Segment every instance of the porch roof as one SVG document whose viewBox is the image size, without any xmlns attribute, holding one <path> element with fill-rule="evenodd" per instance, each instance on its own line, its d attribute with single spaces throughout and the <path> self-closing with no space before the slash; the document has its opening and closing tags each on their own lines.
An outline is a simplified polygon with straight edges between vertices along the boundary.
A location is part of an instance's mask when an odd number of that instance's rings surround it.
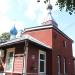
<svg viewBox="0 0 75 75">
<path fill-rule="evenodd" d="M 42 42 L 27 34 L 23 36 L 22 37 L 11 40 L 7 41 L 8 42 L 2 43 L 1 42 L 0 47 L 6 46 L 18 43 L 18 42 L 22 42 L 23 41 L 28 40 L 39 45 L 49 49 L 52 49 L 50 48 L 52 47 L 48 46 Z"/>
</svg>

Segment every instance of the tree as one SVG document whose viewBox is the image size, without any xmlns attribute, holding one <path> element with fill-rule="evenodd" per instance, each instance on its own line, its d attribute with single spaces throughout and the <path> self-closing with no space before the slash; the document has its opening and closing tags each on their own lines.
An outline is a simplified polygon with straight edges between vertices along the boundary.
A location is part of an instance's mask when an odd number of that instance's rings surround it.
<svg viewBox="0 0 75 75">
<path fill-rule="evenodd" d="M 59 7 L 61 11 L 64 7 L 67 13 L 68 11 L 70 15 L 74 12 L 75 14 L 75 0 L 58 0 L 56 4 L 56 5 L 60 6 Z"/>
<path fill-rule="evenodd" d="M 10 34 L 6 32 L 4 33 L 2 33 L 0 37 L 0 40 L 2 40 L 6 41 L 10 39 Z"/>
<path fill-rule="evenodd" d="M 57 6 L 58 4 L 60 11 L 65 8 L 65 10 L 67 13 L 68 11 L 70 15 L 73 13 L 75 13 L 75 0 L 57 0 L 56 4 Z M 46 3 L 50 0 L 45 0 L 44 3 Z"/>
</svg>

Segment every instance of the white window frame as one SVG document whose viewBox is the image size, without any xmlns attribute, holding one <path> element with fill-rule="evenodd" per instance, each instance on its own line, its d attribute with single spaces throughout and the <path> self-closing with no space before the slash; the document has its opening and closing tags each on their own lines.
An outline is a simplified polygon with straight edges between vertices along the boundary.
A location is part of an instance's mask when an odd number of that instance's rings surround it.
<svg viewBox="0 0 75 75">
<path fill-rule="evenodd" d="M 61 69 L 60 71 L 61 67 L 60 64 L 61 66 L 60 61 L 60 56 L 57 56 L 58 68 L 58 75 L 62 74 L 61 73 Z"/>
<path fill-rule="evenodd" d="M 0 75 L 5 75 L 5 73 L 0 73 Z"/>
<path fill-rule="evenodd" d="M 66 59 L 64 57 L 64 74 L 66 74 Z"/>
<path fill-rule="evenodd" d="M 64 75 L 66 72 L 66 68 L 65 57 L 64 60 Z"/>
<path fill-rule="evenodd" d="M 75 73 L 75 58 L 74 60 L 74 75 Z"/>
<path fill-rule="evenodd" d="M 63 47 L 66 48 L 67 46 L 67 41 L 65 39 L 63 42 Z"/>
<path fill-rule="evenodd" d="M 8 72 L 13 72 L 13 70 L 14 60 L 15 48 L 8 48 L 6 54 L 6 61 L 5 70 L 3 71 Z M 7 70 L 7 64 L 8 54 L 9 52 L 13 52 L 13 59 L 12 66 L 11 70 Z"/>
<path fill-rule="evenodd" d="M 67 42 L 65 41 L 64 40 L 65 48 L 67 46 Z"/>
<path fill-rule="evenodd" d="M 45 51 L 39 50 L 39 73 L 46 73 L 46 53 Z M 44 72 L 40 72 L 40 61 L 44 61 Z M 44 60 L 41 60 L 40 58 L 40 54 L 44 54 L 45 58 Z"/>
</svg>

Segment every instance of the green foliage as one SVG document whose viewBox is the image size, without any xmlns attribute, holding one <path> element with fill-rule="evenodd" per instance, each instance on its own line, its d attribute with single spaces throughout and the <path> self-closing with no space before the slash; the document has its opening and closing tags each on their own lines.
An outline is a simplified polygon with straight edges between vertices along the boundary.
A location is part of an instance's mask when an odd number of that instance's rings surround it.
<svg viewBox="0 0 75 75">
<path fill-rule="evenodd" d="M 0 37 L 1 40 L 9 40 L 10 38 L 10 34 L 6 32 L 4 33 L 2 33 Z"/>
<path fill-rule="evenodd" d="M 64 10 L 64 7 L 66 12 L 69 12 L 70 16 L 72 13 L 75 13 L 75 0 L 57 0 L 56 5 L 58 5 L 61 12 L 63 8 Z M 46 3 L 50 0 L 45 0 L 44 3 Z"/>
<path fill-rule="evenodd" d="M 75 0 L 58 0 L 57 3 L 57 4 L 59 7 L 61 11 L 64 7 L 66 8 L 66 12 L 69 12 L 70 16 L 74 11 L 75 13 Z"/>
</svg>

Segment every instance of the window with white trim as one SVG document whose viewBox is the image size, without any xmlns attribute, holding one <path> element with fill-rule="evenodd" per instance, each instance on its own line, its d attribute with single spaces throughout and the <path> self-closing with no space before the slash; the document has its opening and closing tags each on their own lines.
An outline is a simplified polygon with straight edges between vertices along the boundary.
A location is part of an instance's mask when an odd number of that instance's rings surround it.
<svg viewBox="0 0 75 75">
<path fill-rule="evenodd" d="M 8 50 L 7 48 L 6 60 L 6 71 L 8 72 L 12 72 L 13 71 L 13 67 L 14 57 L 14 48 L 9 48 Z"/>
<path fill-rule="evenodd" d="M 66 59 L 64 57 L 64 74 L 66 74 Z"/>
<path fill-rule="evenodd" d="M 75 58 L 74 60 L 74 75 L 75 73 Z"/>
<path fill-rule="evenodd" d="M 61 67 L 60 60 L 60 56 L 57 56 L 57 59 L 58 63 L 57 61 L 58 65 L 58 75 L 62 72 L 61 71 L 60 69 L 61 69 L 60 65 Z"/>
<path fill-rule="evenodd" d="M 46 71 L 46 52 L 42 51 L 39 51 L 39 72 L 41 73 L 45 73 Z"/>
</svg>

